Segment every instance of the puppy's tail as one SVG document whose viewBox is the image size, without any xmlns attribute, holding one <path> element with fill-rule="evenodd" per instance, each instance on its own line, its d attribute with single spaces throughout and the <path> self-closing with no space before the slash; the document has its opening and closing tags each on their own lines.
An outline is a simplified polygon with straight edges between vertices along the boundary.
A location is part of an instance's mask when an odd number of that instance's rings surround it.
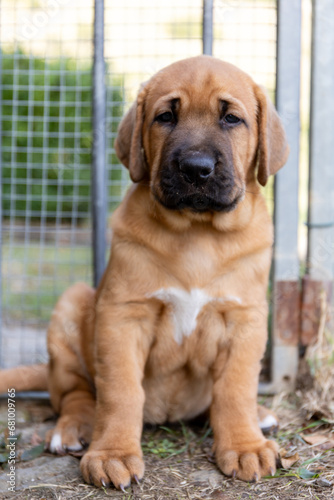
<svg viewBox="0 0 334 500">
<path fill-rule="evenodd" d="M 48 376 L 48 364 L 34 364 L 36 365 L 20 366 L 10 369 L 0 370 L 0 394 L 4 394 L 10 389 L 15 389 L 17 392 L 22 391 L 44 391 L 48 390 L 48 384 L 47 380 Z"/>
</svg>

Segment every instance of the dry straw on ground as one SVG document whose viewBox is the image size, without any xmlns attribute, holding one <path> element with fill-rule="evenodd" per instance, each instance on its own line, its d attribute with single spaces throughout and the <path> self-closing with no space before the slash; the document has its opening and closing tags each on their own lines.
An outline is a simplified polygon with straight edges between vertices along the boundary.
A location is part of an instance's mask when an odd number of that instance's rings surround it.
<svg viewBox="0 0 334 500">
<path fill-rule="evenodd" d="M 311 385 L 307 390 L 303 391 L 303 400 L 302 407 L 306 412 L 308 417 L 318 416 L 327 419 L 329 422 L 334 423 L 334 331 L 333 318 L 330 310 L 325 292 L 321 294 L 321 315 L 317 340 L 307 348 L 305 358 L 310 375 Z"/>
<path fill-rule="evenodd" d="M 307 420 L 302 409 L 303 403 L 301 396 L 281 394 L 273 398 L 260 399 L 262 403 L 273 408 L 280 418 L 280 428 L 273 438 L 277 439 L 281 449 L 282 463 L 274 478 L 265 478 L 257 483 L 246 483 L 224 477 L 212 461 L 211 453 L 212 435 L 207 423 L 187 424 L 182 423 L 173 426 L 150 428 L 145 429 L 143 435 L 143 444 L 146 466 L 146 475 L 140 486 L 133 484 L 126 495 L 112 488 L 99 490 L 91 486 L 83 484 L 79 470 L 79 459 L 71 457 L 56 457 L 45 454 L 31 460 L 22 461 L 22 451 L 35 448 L 48 427 L 55 423 L 45 419 L 50 418 L 51 410 L 44 402 L 18 402 L 18 432 L 21 436 L 18 441 L 18 450 L 17 477 L 22 479 L 21 489 L 14 494 L 0 488 L 0 499 L 26 499 L 67 500 L 115 498 L 133 500 L 197 499 L 202 500 L 253 499 L 258 498 L 266 500 L 312 498 L 322 500 L 334 498 L 334 451 L 330 438 L 333 426 L 324 419 Z M 0 417 L 3 432 L 5 431 L 6 413 L 6 402 L 3 402 Z M 4 462 L 0 482 L 3 486 L 6 479 L 6 465 Z"/>
</svg>

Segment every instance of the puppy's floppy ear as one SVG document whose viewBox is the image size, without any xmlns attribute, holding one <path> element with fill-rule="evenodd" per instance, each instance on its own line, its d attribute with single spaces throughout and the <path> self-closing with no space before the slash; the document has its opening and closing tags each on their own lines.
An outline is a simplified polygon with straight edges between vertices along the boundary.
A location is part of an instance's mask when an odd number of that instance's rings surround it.
<svg viewBox="0 0 334 500">
<path fill-rule="evenodd" d="M 145 113 L 145 100 L 147 91 L 145 87 L 142 88 L 135 103 L 133 104 L 120 123 L 116 139 L 114 145 L 116 153 L 121 162 L 129 169 L 130 175 L 133 182 L 140 182 L 141 180 L 148 179 L 149 177 L 148 167 L 145 160 L 145 155 L 142 146 L 142 131 Z"/>
<path fill-rule="evenodd" d="M 289 150 L 285 133 L 282 123 L 274 106 L 270 100 L 265 90 L 259 86 L 256 86 L 255 91 L 258 103 L 258 166 L 257 179 L 262 186 L 266 185 L 269 175 L 275 174 L 287 161 Z"/>
</svg>

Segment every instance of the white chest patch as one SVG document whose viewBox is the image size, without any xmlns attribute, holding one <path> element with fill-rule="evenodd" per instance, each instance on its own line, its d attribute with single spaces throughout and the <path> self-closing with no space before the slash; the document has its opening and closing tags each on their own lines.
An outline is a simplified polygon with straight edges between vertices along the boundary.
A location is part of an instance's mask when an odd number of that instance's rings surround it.
<svg viewBox="0 0 334 500">
<path fill-rule="evenodd" d="M 207 295 L 203 290 L 196 288 L 193 289 L 189 292 L 178 288 L 170 287 L 172 288 L 160 289 L 149 296 L 154 297 L 171 306 L 171 310 L 174 326 L 174 336 L 175 340 L 178 344 L 182 344 L 183 337 L 189 337 L 196 328 L 198 315 L 204 306 L 211 301 L 241 303 L 240 299 L 236 297 L 217 298 Z"/>
</svg>

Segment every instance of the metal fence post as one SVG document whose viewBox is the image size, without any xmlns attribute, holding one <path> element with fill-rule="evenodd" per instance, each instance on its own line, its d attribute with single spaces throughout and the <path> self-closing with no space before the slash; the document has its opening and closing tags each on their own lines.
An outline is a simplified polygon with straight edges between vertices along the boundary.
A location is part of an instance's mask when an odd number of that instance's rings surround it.
<svg viewBox="0 0 334 500">
<path fill-rule="evenodd" d="M 203 9 L 202 32 L 203 54 L 212 55 L 213 49 L 213 0 L 203 0 Z"/>
<path fill-rule="evenodd" d="M 302 333 L 301 340 L 305 346 L 316 339 L 318 333 L 322 308 L 322 295 L 328 308 L 331 302 L 333 293 L 334 263 L 334 143 L 333 139 L 334 121 L 334 102 L 333 98 L 334 80 L 334 20 L 333 16 L 334 0 L 313 0 L 312 60 L 311 65 L 311 98 L 310 121 L 310 150 L 308 232 L 307 274 L 303 281 Z"/>
<path fill-rule="evenodd" d="M 275 238 L 273 277 L 273 310 L 271 384 L 260 384 L 259 393 L 269 393 L 293 389 L 298 363 L 298 353 L 300 306 L 299 278 L 298 243 L 298 206 L 300 107 L 300 64 L 301 42 L 301 0 L 278 0 L 276 106 L 285 127 L 290 148 L 290 154 L 286 165 L 275 177 L 275 208 L 274 212 Z"/>
<path fill-rule="evenodd" d="M 2 367 L 2 308 L 2 103 L 2 52 L 0 47 L 0 367 Z"/>
<path fill-rule="evenodd" d="M 92 223 L 94 282 L 94 286 L 97 286 L 101 278 L 105 268 L 106 244 L 106 218 L 107 208 L 106 185 L 106 135 L 105 131 L 106 119 L 106 99 L 105 76 L 104 45 L 104 0 L 95 0 L 94 21 L 94 52 L 93 75 L 93 134 L 92 155 L 93 159 L 92 172 Z"/>
</svg>

